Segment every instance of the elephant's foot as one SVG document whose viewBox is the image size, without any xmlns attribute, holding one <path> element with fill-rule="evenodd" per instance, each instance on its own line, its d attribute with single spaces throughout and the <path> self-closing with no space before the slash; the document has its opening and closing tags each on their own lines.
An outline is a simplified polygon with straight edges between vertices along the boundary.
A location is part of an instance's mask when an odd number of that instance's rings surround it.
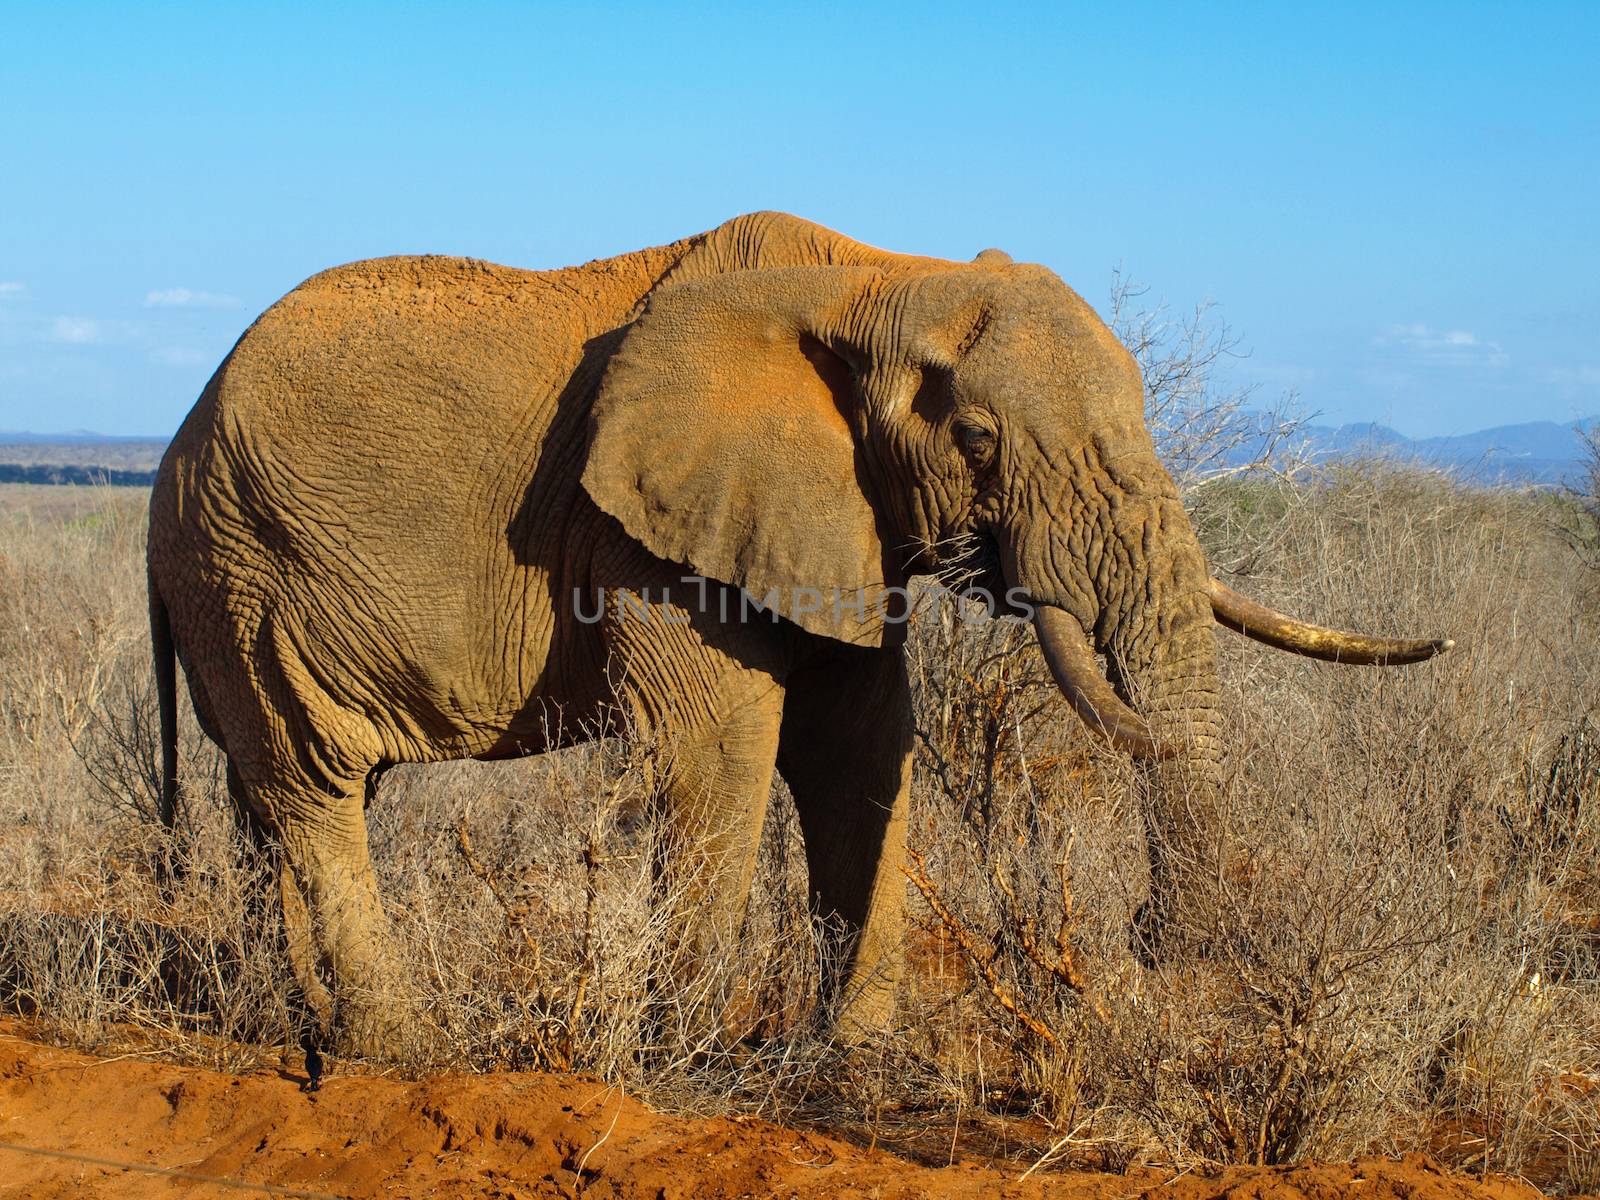
<svg viewBox="0 0 1600 1200">
<path fill-rule="evenodd" d="M 397 1062 L 414 1056 L 422 1042 L 423 1003 L 404 967 L 369 871 L 353 879 L 317 888 L 316 918 L 311 919 L 310 953 L 296 956 L 301 975 L 307 1001 L 326 1036 L 322 1044 L 347 1057 Z"/>
<path fill-rule="evenodd" d="M 312 1094 L 319 1092 L 331 1058 L 335 1053 L 344 1058 L 371 1060 L 392 1060 L 404 1057 L 405 1039 L 393 1030 L 365 1015 L 352 1021 L 347 1013 L 341 1013 L 342 1021 L 331 1031 L 324 1022 L 310 1019 L 303 1022 L 298 1040 L 306 1078 L 299 1088 L 303 1093 Z"/>
<path fill-rule="evenodd" d="M 831 1022 L 833 1035 L 836 1041 L 845 1046 L 869 1045 L 879 1040 L 891 1025 L 895 1006 L 896 986 L 900 972 L 893 963 L 880 962 L 875 969 L 856 972 L 838 992 L 836 1010 Z"/>
<path fill-rule="evenodd" d="M 334 1054 L 351 1059 L 396 1061 L 408 1058 L 416 1040 L 413 1026 L 407 1026 L 393 1009 L 370 1004 L 340 1003 L 334 1018 L 313 1016 L 309 1011 L 303 1016 L 298 1042 L 302 1054 L 306 1078 L 300 1090 L 308 1094 L 317 1093 L 327 1070 L 329 1057 Z"/>
<path fill-rule="evenodd" d="M 1242 931 L 1228 913 L 1237 909 L 1241 889 L 1248 888 L 1259 871 L 1259 864 L 1247 848 L 1227 853 L 1220 870 L 1214 864 L 1208 869 L 1168 873 L 1153 865 L 1153 892 L 1136 910 L 1130 925 L 1129 946 L 1136 959 L 1147 969 L 1185 959 L 1209 959 L 1223 957 L 1231 946 L 1238 946 Z"/>
<path fill-rule="evenodd" d="M 414 1058 L 422 1046 L 422 1005 L 419 998 L 403 985 L 396 971 L 387 970 L 375 975 L 370 974 L 359 983 L 347 984 L 342 978 L 337 987 L 337 1001 L 334 1011 L 332 1046 L 343 1056 L 361 1059 L 396 1062 Z"/>
<path fill-rule="evenodd" d="M 716 964 L 678 964 L 671 974 L 654 982 L 647 1019 L 651 1028 L 650 1043 L 661 1047 L 671 1055 L 686 1055 L 691 1065 L 704 1065 L 714 1060 L 726 1061 L 743 1053 L 741 1049 L 761 1026 L 761 1014 L 756 996 L 740 981 L 717 978 Z"/>
<path fill-rule="evenodd" d="M 1164 904 L 1152 897 L 1146 899 L 1135 911 L 1129 929 L 1129 947 L 1140 966 L 1148 970 L 1184 962 L 1217 958 L 1222 954 L 1221 932 L 1215 905 L 1200 905 L 1190 900 L 1179 906 Z"/>
</svg>

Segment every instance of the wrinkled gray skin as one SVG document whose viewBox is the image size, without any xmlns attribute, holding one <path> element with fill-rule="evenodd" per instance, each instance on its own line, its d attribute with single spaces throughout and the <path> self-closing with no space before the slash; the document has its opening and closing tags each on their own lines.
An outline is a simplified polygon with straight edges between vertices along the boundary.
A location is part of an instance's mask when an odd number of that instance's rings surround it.
<svg viewBox="0 0 1600 1200">
<path fill-rule="evenodd" d="M 1153 767 L 1149 818 L 1158 912 L 1179 904 L 1164 866 L 1174 854 L 1213 855 L 1219 763 L 1217 663 L 1203 554 L 1145 427 L 1137 366 L 1089 306 L 1050 272 L 989 251 L 970 264 L 886 254 L 785 214 L 755 214 L 672 245 L 546 274 L 442 257 L 381 259 L 337 268 L 309 280 L 264 313 L 219 368 L 165 456 L 152 501 L 148 578 L 170 744 L 174 646 L 204 731 L 227 751 L 230 792 L 247 824 L 279 850 L 290 949 L 309 1001 L 358 1050 L 382 1050 L 391 1033 L 387 928 L 368 859 L 363 808 L 389 764 L 536 753 L 630 721 L 673 746 L 661 798 L 675 828 L 707 845 L 712 868 L 679 880 L 701 937 L 738 923 L 775 764 L 795 795 L 816 906 L 856 935 L 834 999 L 846 1030 L 885 1022 L 902 962 L 903 852 L 913 736 L 901 627 L 870 617 L 882 590 L 939 568 L 970 567 L 997 596 L 1017 585 L 1107 656 L 1112 684 L 1174 756 Z M 599 588 L 671 597 L 645 620 L 624 608 L 586 625 Z M 775 598 L 784 621 L 719 619 L 732 587 Z M 806 611 L 805 587 L 863 596 L 868 611 Z M 692 572 L 721 582 L 701 595 L 679 581 Z"/>
</svg>

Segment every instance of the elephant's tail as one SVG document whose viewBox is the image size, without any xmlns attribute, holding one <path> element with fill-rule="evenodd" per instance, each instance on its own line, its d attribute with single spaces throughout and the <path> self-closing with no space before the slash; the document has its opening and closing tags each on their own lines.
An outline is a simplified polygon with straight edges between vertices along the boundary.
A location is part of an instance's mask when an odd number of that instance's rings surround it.
<svg viewBox="0 0 1600 1200">
<path fill-rule="evenodd" d="M 168 610 L 152 578 L 149 585 L 149 601 L 152 647 L 158 700 L 161 758 L 161 773 L 158 815 L 163 826 L 170 829 L 176 824 L 178 781 L 177 750 L 178 726 L 176 683 L 176 656 Z"/>
</svg>

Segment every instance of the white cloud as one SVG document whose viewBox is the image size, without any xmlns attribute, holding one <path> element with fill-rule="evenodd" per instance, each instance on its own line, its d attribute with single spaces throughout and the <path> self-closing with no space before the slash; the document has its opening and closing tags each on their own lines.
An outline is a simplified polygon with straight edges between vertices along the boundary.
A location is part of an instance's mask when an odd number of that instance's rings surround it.
<svg viewBox="0 0 1600 1200">
<path fill-rule="evenodd" d="M 92 344 L 102 340 L 103 332 L 101 323 L 92 319 L 80 317 L 58 317 L 51 323 L 49 335 L 52 341 L 73 344 Z"/>
<path fill-rule="evenodd" d="M 204 365 L 212 361 L 212 356 L 204 352 L 184 347 L 162 347 L 152 351 L 149 356 L 152 361 L 162 365 L 185 368 Z"/>
<path fill-rule="evenodd" d="M 1459 329 L 1439 331 L 1424 323 L 1402 323 L 1389 326 L 1373 340 L 1375 345 L 1396 350 L 1424 364 L 1443 367 L 1502 368 L 1510 365 L 1510 358 L 1498 342 L 1484 339 L 1469 331 Z"/>
<path fill-rule="evenodd" d="M 238 299 L 230 295 L 193 290 L 185 287 L 179 287 L 161 290 L 153 290 L 147 293 L 144 302 L 145 307 L 227 308 L 235 307 L 240 303 Z"/>
<path fill-rule="evenodd" d="M 14 281 L 0 281 L 0 298 L 18 295 L 26 290 L 26 285 L 20 282 Z"/>
</svg>

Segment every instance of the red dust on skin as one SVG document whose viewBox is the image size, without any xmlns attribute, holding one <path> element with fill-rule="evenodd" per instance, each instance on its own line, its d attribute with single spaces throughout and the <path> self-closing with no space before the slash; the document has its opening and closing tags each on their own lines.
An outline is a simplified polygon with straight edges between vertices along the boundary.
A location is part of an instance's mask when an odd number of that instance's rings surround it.
<svg viewBox="0 0 1600 1200">
<path fill-rule="evenodd" d="M 346 1074 L 329 1079 L 315 1100 L 302 1095 L 290 1073 L 267 1070 L 238 1075 L 122 1057 L 97 1058 L 29 1041 L 22 1022 L 0 1025 L 0 1197 L 229 1197 L 248 1193 L 194 1176 L 356 1199 L 439 1195 L 464 1199 L 600 1196 L 617 1200 L 718 1200 L 771 1196 L 804 1198 L 1033 1197 L 1103 1200 L 1156 1196 L 1178 1200 L 1333 1200 L 1535 1200 L 1539 1193 L 1520 1181 L 1452 1175 L 1425 1154 L 1277 1168 L 1237 1168 L 1182 1174 L 1142 1167 L 1125 1175 L 1038 1171 L 1019 1181 L 1028 1166 L 957 1161 L 934 1169 L 830 1137 L 742 1117 L 684 1118 L 657 1113 L 616 1087 L 582 1077 L 542 1074 L 446 1075 L 415 1081 Z M 184 1177 L 19 1151 L 22 1146 L 188 1174 Z"/>
</svg>

